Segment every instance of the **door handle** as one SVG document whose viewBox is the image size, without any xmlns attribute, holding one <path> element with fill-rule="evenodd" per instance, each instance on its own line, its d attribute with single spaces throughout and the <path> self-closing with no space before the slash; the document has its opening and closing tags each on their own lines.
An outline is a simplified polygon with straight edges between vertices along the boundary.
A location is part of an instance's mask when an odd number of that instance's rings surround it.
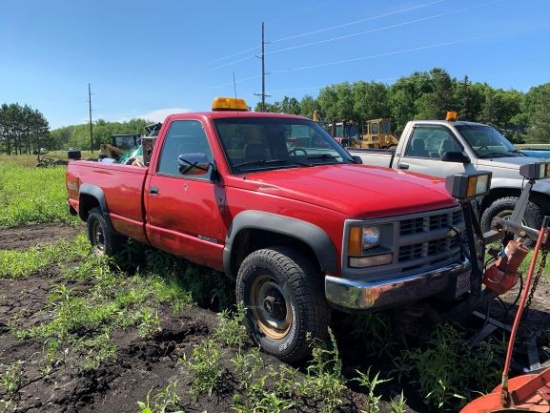
<svg viewBox="0 0 550 413">
<path fill-rule="evenodd" d="M 407 164 L 399 164 L 398 168 L 401 169 L 405 169 L 405 170 L 409 169 L 409 165 Z"/>
<path fill-rule="evenodd" d="M 149 193 L 152 195 L 158 195 L 158 187 L 154 186 L 153 186 L 149 188 Z"/>
</svg>

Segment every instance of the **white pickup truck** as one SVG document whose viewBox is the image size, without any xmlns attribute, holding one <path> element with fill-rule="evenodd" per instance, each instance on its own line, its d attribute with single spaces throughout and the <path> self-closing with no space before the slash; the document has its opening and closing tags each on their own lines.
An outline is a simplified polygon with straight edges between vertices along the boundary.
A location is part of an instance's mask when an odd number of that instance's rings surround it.
<svg viewBox="0 0 550 413">
<path fill-rule="evenodd" d="M 483 124 L 463 121 L 431 120 L 408 121 L 395 150 L 358 149 L 348 148 L 349 153 L 360 158 L 364 164 L 387 167 L 415 172 L 440 177 L 444 177 L 458 173 L 478 171 L 492 171 L 491 191 L 481 201 L 481 226 L 483 231 L 489 230 L 494 216 L 505 217 L 509 216 L 518 200 L 524 182 L 519 173 L 519 166 L 539 160 L 519 151 L 501 134 L 491 126 Z M 532 228 L 539 228 L 544 216 L 550 214 L 550 179 L 535 182 L 523 219 L 523 223 Z"/>
</svg>

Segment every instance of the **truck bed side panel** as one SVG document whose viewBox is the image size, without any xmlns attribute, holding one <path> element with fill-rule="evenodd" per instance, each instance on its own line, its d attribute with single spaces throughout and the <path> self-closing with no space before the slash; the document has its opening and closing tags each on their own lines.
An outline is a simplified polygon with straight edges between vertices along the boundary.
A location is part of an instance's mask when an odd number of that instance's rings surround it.
<svg viewBox="0 0 550 413">
<path fill-rule="evenodd" d="M 147 172 L 147 168 L 126 165 L 106 164 L 84 161 L 70 163 L 67 175 L 78 179 L 78 183 L 83 182 L 101 189 L 105 198 L 105 204 L 114 229 L 119 233 L 144 242 L 148 242 L 145 233 L 142 193 L 144 183 Z"/>
<path fill-rule="evenodd" d="M 359 156 L 362 160 L 364 164 L 378 166 L 387 168 L 391 166 L 392 161 L 395 151 L 391 150 L 377 149 L 355 148 L 347 148 L 349 153 L 354 156 Z"/>
</svg>

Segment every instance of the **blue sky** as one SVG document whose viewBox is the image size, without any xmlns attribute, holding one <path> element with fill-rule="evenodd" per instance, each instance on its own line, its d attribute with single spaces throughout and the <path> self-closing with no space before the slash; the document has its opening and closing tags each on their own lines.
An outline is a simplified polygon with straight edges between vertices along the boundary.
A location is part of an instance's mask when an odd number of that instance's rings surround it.
<svg viewBox="0 0 550 413">
<path fill-rule="evenodd" d="M 0 103 L 27 104 L 43 113 L 52 128 L 88 122 L 88 84 L 92 84 L 92 119 L 123 121 L 139 117 L 157 121 L 174 112 L 208 110 L 214 96 L 236 96 L 244 98 L 252 108 L 260 101 L 261 85 L 261 26 L 265 25 L 266 102 L 281 101 L 285 95 L 299 99 L 306 95 L 316 97 L 322 87 L 343 82 L 376 81 L 390 85 L 401 77 L 438 67 L 445 69 L 452 76 L 460 79 L 467 75 L 474 82 L 485 82 L 495 88 L 525 91 L 550 81 L 550 0 L 368 0 L 360 1 L 234 0 L 195 1 L 191 0 L 2 0 L 0 21 Z"/>
</svg>

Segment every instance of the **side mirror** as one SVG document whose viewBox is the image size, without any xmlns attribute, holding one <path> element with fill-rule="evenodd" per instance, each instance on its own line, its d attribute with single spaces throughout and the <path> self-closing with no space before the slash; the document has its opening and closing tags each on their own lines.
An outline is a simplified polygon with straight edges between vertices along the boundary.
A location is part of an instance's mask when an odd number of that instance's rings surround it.
<svg viewBox="0 0 550 413">
<path fill-rule="evenodd" d="M 212 163 L 209 162 L 205 153 L 189 153 L 187 154 L 180 154 L 178 157 L 179 170 L 180 174 L 185 175 L 205 175 L 207 174 Z"/>
<path fill-rule="evenodd" d="M 450 152 L 446 152 L 441 158 L 441 160 L 447 162 L 451 162 L 467 164 L 471 163 L 471 160 L 465 155 L 461 152 L 456 151 L 452 151 Z"/>
<path fill-rule="evenodd" d="M 354 163 L 359 164 L 363 164 L 362 158 L 361 157 L 357 155 L 353 155 L 352 158 L 354 162 Z"/>
</svg>

